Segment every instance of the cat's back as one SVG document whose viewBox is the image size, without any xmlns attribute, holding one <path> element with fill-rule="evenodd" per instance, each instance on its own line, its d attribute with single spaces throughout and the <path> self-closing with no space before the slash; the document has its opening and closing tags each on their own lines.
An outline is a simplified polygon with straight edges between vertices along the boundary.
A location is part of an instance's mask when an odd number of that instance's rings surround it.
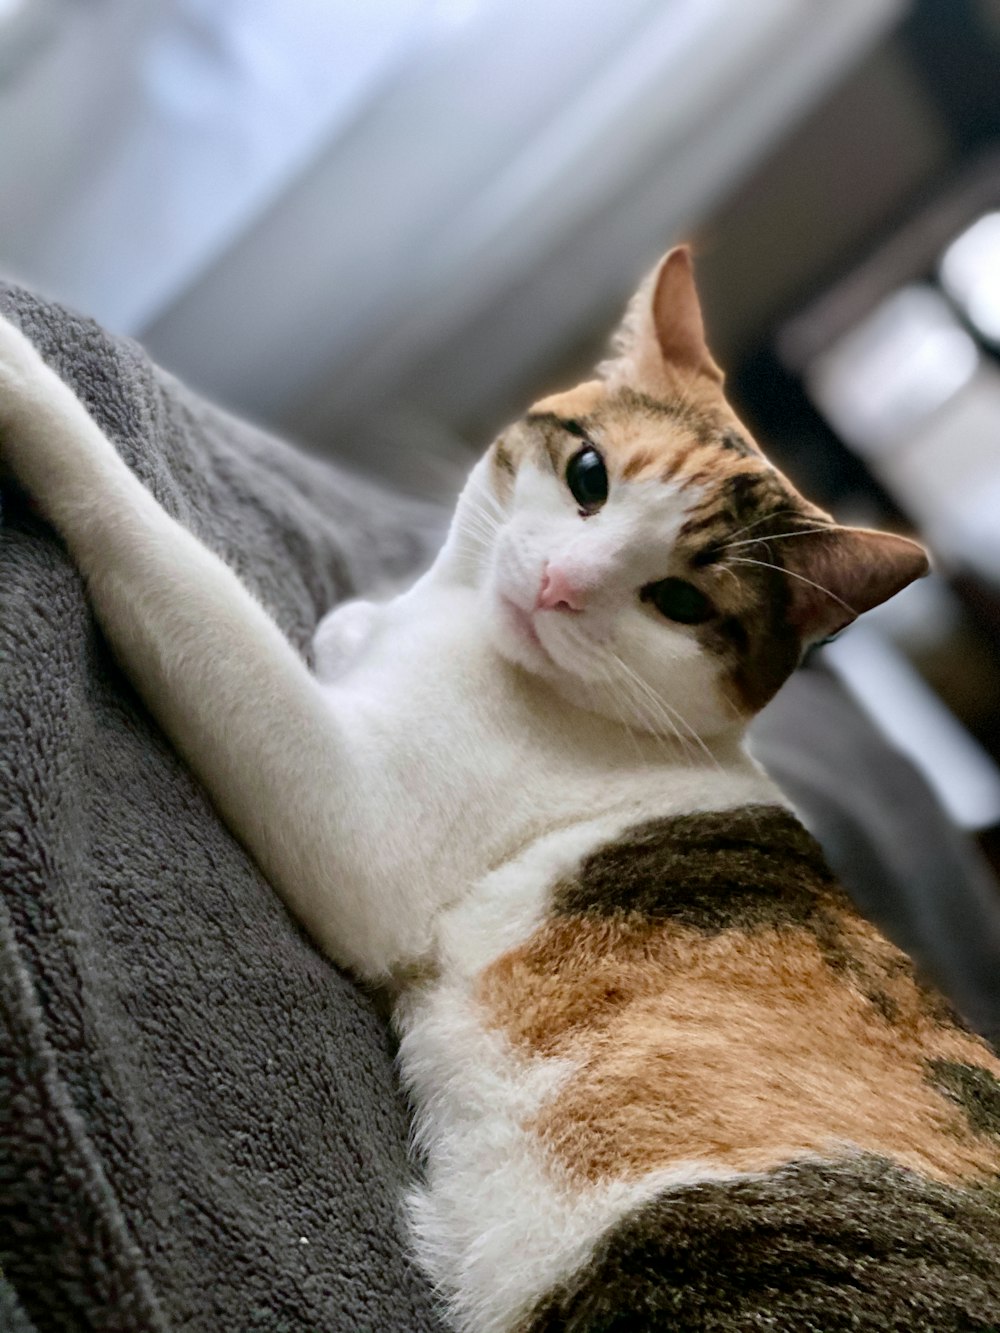
<svg viewBox="0 0 1000 1333">
<path fill-rule="evenodd" d="M 575 859 L 554 853 L 547 893 L 533 897 L 512 867 L 494 895 L 495 927 L 474 966 L 443 973 L 414 996 L 404 1026 L 403 1062 L 423 1106 L 421 1133 L 428 1155 L 428 1186 L 415 1207 L 425 1253 L 468 1329 L 613 1330 L 989 1329 L 1000 1322 L 1000 1063 L 915 976 L 908 960 L 858 917 L 830 876 L 816 843 L 786 808 L 765 803 L 647 819 L 593 844 Z"/>
</svg>

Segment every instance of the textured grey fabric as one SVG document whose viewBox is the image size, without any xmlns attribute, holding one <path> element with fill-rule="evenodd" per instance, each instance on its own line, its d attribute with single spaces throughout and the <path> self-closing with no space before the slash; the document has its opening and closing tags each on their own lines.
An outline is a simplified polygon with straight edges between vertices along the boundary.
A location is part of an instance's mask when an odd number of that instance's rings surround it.
<svg viewBox="0 0 1000 1333">
<path fill-rule="evenodd" d="M 404 1257 L 399 1220 L 407 1126 L 383 1027 L 366 998 L 310 946 L 141 708 L 93 624 L 77 574 L 58 543 L 9 484 L 4 486 L 0 560 L 0 1016 L 0 1262 L 22 1311 L 0 1290 L 2 1328 L 106 1330 L 421 1332 L 437 1328 L 426 1287 Z M 0 301 L 77 391 L 160 502 L 235 566 L 297 645 L 306 645 L 319 615 L 351 590 L 423 561 L 423 515 L 207 407 L 152 367 L 138 348 L 108 338 L 89 323 L 9 289 Z"/>
<path fill-rule="evenodd" d="M 26 1316 L 13 1288 L 7 1280 L 0 1276 L 0 1330 L 4 1333 L 37 1333 L 36 1328 Z"/>
</svg>

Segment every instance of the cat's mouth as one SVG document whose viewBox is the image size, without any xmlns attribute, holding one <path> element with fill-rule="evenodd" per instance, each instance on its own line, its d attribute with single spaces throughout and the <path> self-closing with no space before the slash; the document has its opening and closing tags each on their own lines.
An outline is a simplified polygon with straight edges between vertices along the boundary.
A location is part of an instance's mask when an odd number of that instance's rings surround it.
<svg viewBox="0 0 1000 1333">
<path fill-rule="evenodd" d="M 506 594 L 497 591 L 495 623 L 501 653 L 522 666 L 547 678 L 566 673 L 576 676 L 578 663 L 563 662 L 564 653 L 555 622 L 564 618 L 544 611 L 546 626 L 552 622 L 552 633 L 540 634 L 537 619 L 539 612 L 525 608 Z"/>
<path fill-rule="evenodd" d="M 520 640 L 529 643 L 540 651 L 544 653 L 544 649 L 535 627 L 532 613 L 519 606 L 508 597 L 501 594 L 500 602 L 506 622 L 513 630 Z"/>
<path fill-rule="evenodd" d="M 534 613 L 521 606 L 504 594 L 498 596 L 499 612 L 497 618 L 499 633 L 499 646 L 502 654 L 528 670 L 546 677 L 552 676 L 553 669 L 560 669 L 557 660 L 543 642 L 536 627 Z"/>
</svg>

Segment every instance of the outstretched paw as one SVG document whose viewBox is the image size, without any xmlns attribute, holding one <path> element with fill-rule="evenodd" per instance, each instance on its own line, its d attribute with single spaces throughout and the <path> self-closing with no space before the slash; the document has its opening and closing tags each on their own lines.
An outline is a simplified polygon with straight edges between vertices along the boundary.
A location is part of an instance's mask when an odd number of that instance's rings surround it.
<svg viewBox="0 0 1000 1333">
<path fill-rule="evenodd" d="M 37 409 L 38 404 L 45 401 L 47 389 L 54 377 L 35 347 L 20 329 L 6 317 L 0 315 L 0 427 L 11 427 L 24 412 Z M 5 450 L 0 441 L 0 453 Z"/>
</svg>

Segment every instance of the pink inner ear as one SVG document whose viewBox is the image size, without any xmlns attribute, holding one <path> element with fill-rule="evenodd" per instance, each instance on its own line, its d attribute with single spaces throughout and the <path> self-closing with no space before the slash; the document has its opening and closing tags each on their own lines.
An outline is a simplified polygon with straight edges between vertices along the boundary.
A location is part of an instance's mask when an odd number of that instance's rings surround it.
<svg viewBox="0 0 1000 1333">
<path fill-rule="evenodd" d="M 691 254 L 687 246 L 678 246 L 669 252 L 632 298 L 624 319 L 613 340 L 614 355 L 600 366 L 599 373 L 610 385 L 625 384 L 658 397 L 705 392 L 715 406 L 722 400 L 720 389 L 724 376 L 708 351 L 700 305 L 695 284 Z"/>
<path fill-rule="evenodd" d="M 707 346 L 702 312 L 695 282 L 691 252 L 688 246 L 678 246 L 669 252 L 661 263 L 655 282 L 652 299 L 653 323 L 662 358 L 667 365 L 708 377 L 721 384 L 723 377 Z"/>
<path fill-rule="evenodd" d="M 866 611 L 874 608 L 929 571 L 928 553 L 914 541 L 892 534 L 860 529 L 834 527 L 829 532 L 805 538 L 795 544 L 794 552 L 785 547 L 785 560 L 789 578 L 791 601 L 788 617 L 806 642 L 813 642 L 837 632 Z"/>
</svg>

